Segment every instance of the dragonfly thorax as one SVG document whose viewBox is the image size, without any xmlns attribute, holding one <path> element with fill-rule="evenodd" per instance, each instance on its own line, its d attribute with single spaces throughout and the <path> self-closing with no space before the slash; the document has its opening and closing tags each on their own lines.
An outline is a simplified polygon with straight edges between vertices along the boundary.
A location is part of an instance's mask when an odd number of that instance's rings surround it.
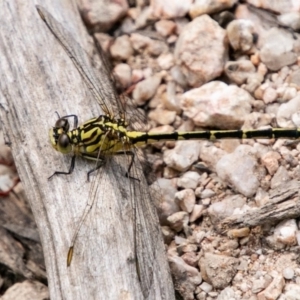
<svg viewBox="0 0 300 300">
<path fill-rule="evenodd" d="M 74 114 L 57 119 L 54 127 L 50 129 L 49 134 L 51 143 L 54 149 L 64 154 L 72 153 L 78 155 L 82 155 L 88 158 L 92 159 L 102 152 L 104 155 L 110 153 L 112 154 L 121 150 L 130 148 L 131 143 L 130 139 L 127 135 L 127 124 L 124 118 L 115 119 L 107 115 L 100 115 L 99 117 L 90 119 L 77 128 L 77 118 Z M 75 129 L 69 131 L 70 125 L 68 119 L 70 117 L 74 117 Z"/>
<path fill-rule="evenodd" d="M 74 145 L 74 150 L 77 154 L 82 155 L 82 154 L 86 157 L 91 158 L 98 155 L 98 153 L 105 155 L 110 153 L 112 154 L 121 150 L 128 147 L 130 141 L 127 135 L 126 122 L 121 119 L 116 120 L 106 115 L 102 115 L 97 118 L 90 119 L 79 127 L 68 133 L 69 137 Z"/>
</svg>

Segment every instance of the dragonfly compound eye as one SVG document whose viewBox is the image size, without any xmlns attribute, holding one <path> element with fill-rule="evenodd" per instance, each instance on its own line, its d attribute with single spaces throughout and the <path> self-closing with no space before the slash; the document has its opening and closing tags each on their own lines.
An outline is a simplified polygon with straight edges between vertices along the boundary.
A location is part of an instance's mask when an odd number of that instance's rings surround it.
<svg viewBox="0 0 300 300">
<path fill-rule="evenodd" d="M 49 136 L 52 147 L 57 150 L 57 142 L 58 138 L 57 131 L 55 128 L 56 127 L 52 128 L 49 131 Z"/>
<path fill-rule="evenodd" d="M 62 133 L 59 137 L 57 143 L 57 150 L 64 154 L 71 152 L 72 148 L 69 137 L 66 133 Z"/>
<path fill-rule="evenodd" d="M 59 129 L 60 127 L 63 131 L 64 132 L 68 132 L 69 130 L 69 122 L 68 120 L 64 118 L 61 118 L 57 120 L 55 124 L 55 128 Z"/>
</svg>

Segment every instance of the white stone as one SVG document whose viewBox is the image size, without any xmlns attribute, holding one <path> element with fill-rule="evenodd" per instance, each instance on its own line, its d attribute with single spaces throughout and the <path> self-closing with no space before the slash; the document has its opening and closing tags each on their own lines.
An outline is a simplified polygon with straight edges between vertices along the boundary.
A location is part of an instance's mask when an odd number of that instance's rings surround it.
<svg viewBox="0 0 300 300">
<path fill-rule="evenodd" d="M 293 279 L 293 278 L 295 274 L 294 270 L 292 268 L 288 267 L 283 270 L 283 275 L 285 279 L 289 280 Z"/>
<path fill-rule="evenodd" d="M 263 101 L 267 104 L 272 103 L 276 101 L 278 97 L 277 93 L 275 89 L 271 87 L 268 87 L 264 92 L 263 97 Z"/>
<path fill-rule="evenodd" d="M 285 285 L 284 291 L 282 295 L 282 298 L 279 298 L 279 300 L 300 300 L 300 287 L 299 283 L 295 283 L 291 282 Z"/>
<path fill-rule="evenodd" d="M 175 148 L 170 150 L 165 151 L 163 159 L 166 164 L 166 165 L 179 171 L 184 171 L 186 170 L 198 159 L 200 150 L 200 145 L 199 141 L 179 141 L 178 143 L 177 141 Z"/>
<path fill-rule="evenodd" d="M 180 209 L 178 204 L 174 201 L 177 190 L 174 185 L 173 185 L 171 180 L 163 178 L 159 178 L 161 179 L 158 179 L 155 185 L 154 185 L 156 189 L 153 190 L 153 188 L 151 185 L 151 192 L 155 195 L 154 199 L 158 198 L 160 202 L 155 204 L 159 207 L 158 212 L 159 218 L 162 223 L 165 223 L 168 217 L 173 214 L 179 211 Z M 158 195 L 160 197 L 155 197 Z"/>
<path fill-rule="evenodd" d="M 289 173 L 285 167 L 284 166 L 280 166 L 277 170 L 273 177 L 271 181 L 271 188 L 273 189 L 277 187 L 286 182 L 290 181 L 291 178 L 290 177 Z"/>
<path fill-rule="evenodd" d="M 207 282 L 203 282 L 200 286 L 201 289 L 207 293 L 210 293 L 208 292 L 212 291 L 213 287 L 209 284 Z"/>
<path fill-rule="evenodd" d="M 229 86 L 221 81 L 212 81 L 198 88 L 193 89 L 187 92 L 182 95 L 181 107 L 186 115 L 193 120 L 196 125 L 202 127 L 213 127 L 223 129 L 221 128 L 227 129 L 240 127 L 244 123 L 245 117 L 251 112 L 251 102 L 253 99 L 249 93 L 239 87 L 231 85 Z"/>
<path fill-rule="evenodd" d="M 200 198 L 202 199 L 209 198 L 213 197 L 216 193 L 212 190 L 210 189 L 204 189 L 200 194 Z"/>
<path fill-rule="evenodd" d="M 277 112 L 277 114 L 276 119 L 279 126 L 284 128 L 289 127 L 293 128 L 295 126 L 292 121 L 291 118 L 294 113 L 298 111 L 300 111 L 300 95 L 297 95 L 297 96 L 286 103 L 281 104 Z"/>
<path fill-rule="evenodd" d="M 252 21 L 243 19 L 238 19 L 240 20 L 234 20 L 228 24 L 226 30 L 228 35 L 229 41 L 233 49 L 237 51 L 245 52 L 251 49 L 253 45 L 253 40 L 254 26 Z"/>
<path fill-rule="evenodd" d="M 277 298 L 281 295 L 285 282 L 283 276 L 280 275 L 280 274 L 276 274 L 278 275 L 274 277 L 273 280 L 269 286 L 263 291 L 259 294 L 258 295 L 259 298 L 264 299 L 279 299 Z M 264 297 L 266 298 L 263 298 Z"/>
<path fill-rule="evenodd" d="M 186 189 L 196 189 L 197 186 L 200 179 L 200 175 L 197 172 L 193 171 L 188 171 L 190 172 L 186 172 L 183 176 L 179 178 L 177 183 L 178 187 Z"/>
<path fill-rule="evenodd" d="M 163 53 L 157 58 L 157 62 L 161 69 L 166 70 L 167 70 L 174 66 L 174 58 L 173 54 L 169 53 Z"/>
<path fill-rule="evenodd" d="M 252 0 L 248 0 L 247 2 L 255 6 L 258 6 L 263 9 L 269 10 L 275 12 L 279 14 L 288 13 L 292 11 L 296 11 L 294 12 L 300 11 L 300 3 L 298 0 L 294 1 L 293 0 L 283 1 L 272 1 Z"/>
<path fill-rule="evenodd" d="M 139 52 L 142 52 L 144 49 L 149 47 L 153 41 L 152 41 L 150 37 L 142 35 L 143 34 L 136 33 L 132 33 L 130 36 L 130 41 L 133 48 L 135 50 Z"/>
<path fill-rule="evenodd" d="M 180 35 L 176 43 L 174 55 L 176 63 L 180 66 L 181 70 L 190 86 L 198 87 L 222 74 L 224 64 L 227 58 L 227 43 L 225 30 L 218 25 L 218 23 L 213 20 L 207 15 L 202 16 L 198 17 L 186 25 Z"/>
<path fill-rule="evenodd" d="M 113 44 L 110 48 L 110 52 L 113 58 L 117 59 L 118 60 L 126 60 L 132 56 L 133 54 L 133 50 L 130 39 L 129 38 L 127 35 L 123 35 L 115 39 Z"/>
<path fill-rule="evenodd" d="M 260 57 L 263 63 L 272 71 L 276 71 L 280 69 L 285 66 L 295 63 L 297 60 L 297 55 L 293 51 L 293 47 L 294 41 L 291 35 L 288 35 L 284 32 L 278 28 L 274 27 L 269 30 L 268 34 L 265 38 L 262 48 L 260 52 Z"/>
<path fill-rule="evenodd" d="M 251 61 L 249 60 L 240 60 L 238 61 L 228 61 L 225 66 L 224 70 L 226 75 L 234 82 L 239 85 L 240 85 L 248 81 L 250 77 L 254 75 L 256 71 L 255 67 Z"/>
<path fill-rule="evenodd" d="M 292 11 L 285 14 L 282 14 L 278 16 L 278 20 L 283 24 L 291 28 L 296 31 L 299 31 L 300 29 L 300 15 L 299 11 Z"/>
<path fill-rule="evenodd" d="M 253 196 L 256 192 L 258 188 L 260 183 L 259 179 L 256 174 L 259 167 L 256 159 L 250 154 L 252 149 L 250 146 L 244 145 L 239 145 L 234 152 L 223 156 L 218 162 L 216 166 L 216 172 L 220 178 L 231 186 L 236 190 L 242 194 L 248 197 Z"/>
<path fill-rule="evenodd" d="M 297 227 L 296 221 L 293 219 L 289 220 L 286 220 L 279 223 L 276 227 L 274 231 L 274 235 L 275 241 L 281 243 L 285 245 L 295 245 L 296 241 L 296 237 Z"/>
<path fill-rule="evenodd" d="M 179 205 L 182 210 L 186 212 L 191 213 L 194 207 L 195 203 L 195 194 L 193 190 L 191 189 L 187 189 L 179 191 L 175 195 L 175 200 Z"/>
<path fill-rule="evenodd" d="M 219 202 L 216 202 L 210 205 L 209 209 L 208 207 L 208 212 L 213 221 L 215 220 L 217 221 L 223 219 L 232 215 L 235 209 L 240 208 L 242 208 L 245 204 L 246 203 L 245 199 L 240 196 L 230 196 L 232 197 L 228 197 L 223 200 Z"/>
<path fill-rule="evenodd" d="M 177 232 L 180 232 L 183 228 L 185 226 L 188 224 L 188 216 L 187 212 L 179 211 L 181 212 L 177 212 L 168 217 L 167 220 L 169 223 L 171 228 Z"/>
<path fill-rule="evenodd" d="M 114 24 L 116 22 L 121 18 L 126 15 L 128 8 L 128 2 L 125 0 L 120 0 L 116 2 L 104 0 L 98 1 L 79 1 L 78 3 L 82 18 L 85 22 L 87 24 L 91 27 L 96 27 L 101 28 L 101 31 L 106 31 L 110 29 Z"/>
<path fill-rule="evenodd" d="M 188 12 L 193 1 L 191 0 L 184 0 L 186 1 L 178 0 L 151 0 L 150 3 L 150 7 L 155 18 L 162 18 L 169 19 L 173 18 L 184 17 L 187 13 Z"/>
<path fill-rule="evenodd" d="M 185 275 L 185 284 L 184 282 L 185 290 L 184 288 L 185 299 L 194 299 L 194 293 L 197 286 L 202 282 L 202 278 L 200 273 L 197 268 L 193 267 L 189 265 L 180 257 L 174 255 L 172 256 L 168 255 L 168 261 L 172 270 L 173 270 L 176 277 L 177 275 L 179 279 L 184 273 Z"/>
<path fill-rule="evenodd" d="M 218 255 L 210 253 L 205 253 L 204 257 L 200 259 L 200 269 L 205 272 L 209 280 L 214 287 L 218 289 L 223 289 L 228 286 L 231 281 L 236 273 L 239 260 L 233 257 L 222 255 Z"/>
<path fill-rule="evenodd" d="M 132 95 L 134 100 L 137 105 L 142 105 L 148 100 L 153 97 L 161 81 L 161 77 L 156 75 L 148 78 L 138 83 L 135 88 Z"/>
<path fill-rule="evenodd" d="M 266 153 L 261 157 L 261 161 L 263 165 L 267 168 L 268 172 L 270 175 L 274 175 L 277 170 L 279 166 L 279 160 L 281 157 L 278 152 L 272 151 Z"/>
<path fill-rule="evenodd" d="M 218 162 L 226 153 L 225 151 L 217 147 L 210 142 L 206 141 L 205 141 L 201 143 L 200 152 L 200 159 L 210 168 L 208 169 L 214 170 L 216 169 L 216 165 Z"/>
<path fill-rule="evenodd" d="M 276 90 L 278 96 L 278 100 L 281 104 L 282 103 L 286 102 L 296 97 L 297 93 L 297 89 L 295 87 L 291 87 L 281 86 L 282 87 L 278 87 Z M 299 85 L 300 87 L 300 83 L 299 81 Z"/>
<path fill-rule="evenodd" d="M 174 32 L 176 28 L 176 24 L 173 21 L 169 20 L 159 20 L 159 21 L 155 23 L 155 27 L 156 31 L 164 37 L 166 37 L 170 35 Z"/>
<path fill-rule="evenodd" d="M 114 69 L 114 74 L 118 80 L 118 81 L 124 89 L 128 88 L 131 85 L 132 81 L 131 82 L 132 74 L 131 69 L 129 65 L 124 63 L 122 63 L 117 65 L 116 65 Z"/>
<path fill-rule="evenodd" d="M 190 9 L 189 14 L 190 15 L 192 19 L 201 15 L 206 14 L 212 14 L 220 12 L 225 10 L 233 6 L 237 1 L 238 0 L 224 0 L 220 1 L 212 0 L 195 0 Z"/>
<path fill-rule="evenodd" d="M 176 112 L 160 108 L 158 108 L 156 109 L 151 111 L 148 116 L 150 117 L 148 118 L 154 121 L 160 125 L 169 125 L 174 123 L 176 116 Z"/>
<path fill-rule="evenodd" d="M 204 205 L 195 204 L 192 213 L 191 211 L 190 220 L 189 218 L 190 223 L 194 222 L 199 218 L 202 216 L 204 209 Z"/>
</svg>

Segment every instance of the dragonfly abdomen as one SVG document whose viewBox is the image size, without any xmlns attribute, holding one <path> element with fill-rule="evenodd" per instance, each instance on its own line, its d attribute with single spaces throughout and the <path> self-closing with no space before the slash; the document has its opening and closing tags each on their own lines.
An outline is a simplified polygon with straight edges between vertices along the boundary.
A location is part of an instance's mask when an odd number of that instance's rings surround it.
<svg viewBox="0 0 300 300">
<path fill-rule="evenodd" d="M 300 129 L 269 128 L 271 129 L 251 130 L 211 130 L 188 132 L 179 132 L 175 131 L 170 133 L 157 133 L 135 132 L 133 131 L 127 132 L 127 136 L 129 137 L 132 144 L 139 146 L 160 141 L 194 140 L 201 139 L 207 140 L 226 139 L 251 139 L 255 138 L 260 139 L 275 139 L 279 138 L 296 139 L 300 138 Z"/>
</svg>

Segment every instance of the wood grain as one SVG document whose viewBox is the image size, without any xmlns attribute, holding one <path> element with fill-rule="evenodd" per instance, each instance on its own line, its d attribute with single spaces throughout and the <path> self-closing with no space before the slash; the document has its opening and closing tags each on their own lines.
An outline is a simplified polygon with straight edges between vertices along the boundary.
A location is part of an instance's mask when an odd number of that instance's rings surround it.
<svg viewBox="0 0 300 300">
<path fill-rule="evenodd" d="M 291 219 L 299 217 L 300 213 L 300 201 L 299 197 L 300 183 L 298 180 L 293 180 L 286 183 L 281 184 L 278 188 L 274 189 L 270 194 L 268 201 L 260 207 L 255 208 L 242 214 L 235 215 L 225 219 L 216 227 L 220 231 L 225 231 L 231 228 L 253 227 L 257 226 L 261 226 L 265 224 L 274 224 L 287 219 Z"/>
<path fill-rule="evenodd" d="M 165 254 L 161 234 L 146 219 L 153 211 L 153 203 L 148 193 L 142 193 L 135 202 L 130 201 L 130 195 L 137 190 L 134 183 L 128 181 L 128 186 L 118 187 L 118 177 L 114 174 L 115 168 L 104 167 L 95 180 L 90 183 L 86 182 L 86 172 L 93 167 L 89 163 L 79 159 L 76 163 L 76 170 L 71 176 L 56 176 L 50 182 L 46 179 L 56 170 L 68 170 L 70 157 L 64 157 L 52 149 L 48 141 L 48 131 L 56 119 L 55 110 L 62 115 L 77 114 L 82 122 L 100 113 L 100 108 L 91 96 L 82 79 L 71 61 L 40 18 L 36 10 L 34 1 L 1 1 L 0 8 L 1 24 L 0 41 L 1 69 L 0 114 L 6 142 L 11 146 L 16 165 L 34 214 L 40 234 L 44 252 L 51 299 L 144 299 L 174 299 L 174 291 Z M 86 50 L 89 46 L 87 35 L 78 13 L 75 3 L 55 0 L 41 3 L 80 43 Z M 66 256 L 74 230 L 86 206 L 89 197 L 96 197 L 96 201 L 79 235 L 71 267 L 66 267 Z M 134 239 L 135 217 L 145 239 L 138 250 L 140 275 L 142 282 L 146 278 L 144 283 L 139 281 L 135 257 Z M 143 211 L 138 201 L 142 201 L 149 210 Z M 136 205 L 138 215 L 132 214 Z"/>
</svg>

